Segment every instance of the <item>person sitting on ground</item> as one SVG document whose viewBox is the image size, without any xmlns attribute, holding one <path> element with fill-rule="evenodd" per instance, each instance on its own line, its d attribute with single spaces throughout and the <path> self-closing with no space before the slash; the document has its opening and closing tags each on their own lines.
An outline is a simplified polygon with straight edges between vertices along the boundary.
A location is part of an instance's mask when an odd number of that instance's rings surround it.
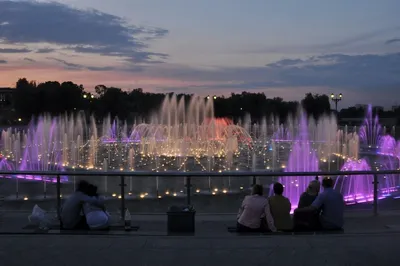
<svg viewBox="0 0 400 266">
<path fill-rule="evenodd" d="M 89 229 L 84 215 L 82 215 L 83 203 L 89 203 L 101 207 L 105 206 L 102 199 L 91 197 L 87 195 L 89 184 L 87 181 L 82 180 L 78 184 L 76 191 L 69 197 L 67 199 L 63 205 L 60 216 L 63 229 Z"/>
<path fill-rule="evenodd" d="M 272 216 L 274 220 L 275 227 L 280 231 L 291 231 L 293 228 L 293 224 L 292 219 L 290 214 L 291 208 L 291 204 L 289 199 L 283 196 L 284 188 L 281 183 L 275 183 L 273 186 L 274 196 L 269 197 L 269 203 L 271 211 Z"/>
<path fill-rule="evenodd" d="M 313 212 L 321 210 L 321 214 L 319 218 L 322 229 L 327 230 L 342 230 L 344 222 L 343 216 L 344 212 L 344 200 L 342 194 L 333 189 L 333 180 L 330 178 L 324 178 L 322 182 L 323 192 L 319 194 L 312 204 L 308 207 L 302 208 L 297 209 L 296 212 Z"/>
<path fill-rule="evenodd" d="M 86 217 L 86 221 L 90 229 L 95 230 L 108 229 L 110 225 L 110 217 L 108 213 L 106 211 L 104 207 L 100 207 L 96 205 L 86 202 L 83 205 L 83 210 Z M 98 199 L 99 197 L 98 193 L 97 192 L 97 186 L 90 184 L 88 188 L 88 196 Z"/>
<path fill-rule="evenodd" d="M 317 209 L 314 213 L 313 211 L 307 212 L 299 212 L 295 211 L 293 218 L 294 224 L 294 228 L 296 231 L 311 230 L 315 230 L 319 229 L 319 212 Z M 302 208 L 309 207 L 314 202 L 318 195 L 320 190 L 320 182 L 317 180 L 312 180 L 309 184 L 306 191 L 301 195 L 299 201 L 298 208 Z"/>
<path fill-rule="evenodd" d="M 257 184 L 252 187 L 252 195 L 246 196 L 243 201 L 238 213 L 237 218 L 237 228 L 238 232 L 259 232 L 267 229 L 267 228 L 262 228 L 263 223 L 261 221 L 265 219 L 268 229 L 269 230 L 276 233 L 276 229 L 274 225 L 273 219 L 271 215 L 270 208 L 268 201 L 263 195 L 263 187 Z"/>
</svg>

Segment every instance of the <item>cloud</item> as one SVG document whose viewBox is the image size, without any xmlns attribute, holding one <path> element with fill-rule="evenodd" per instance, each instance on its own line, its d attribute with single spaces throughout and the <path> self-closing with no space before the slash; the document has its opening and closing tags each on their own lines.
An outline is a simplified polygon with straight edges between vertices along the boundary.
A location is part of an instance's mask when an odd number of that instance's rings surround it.
<svg viewBox="0 0 400 266">
<path fill-rule="evenodd" d="M 50 53 L 55 51 L 55 49 L 49 48 L 44 48 L 36 50 L 36 53 Z"/>
<path fill-rule="evenodd" d="M 102 67 L 97 67 L 90 66 L 86 67 L 88 70 L 95 71 L 110 71 L 115 69 L 115 68 L 110 66 Z"/>
<path fill-rule="evenodd" d="M 6 44 L 41 44 L 45 43 L 53 45 L 57 45 L 62 49 L 70 50 L 81 53 L 91 53 L 110 56 L 123 57 L 129 62 L 139 63 L 160 62 L 168 56 L 165 54 L 147 51 L 149 46 L 148 42 L 155 39 L 164 37 L 169 31 L 165 29 L 132 25 L 128 21 L 116 16 L 95 10 L 86 10 L 76 9 L 63 4 L 52 2 L 22 1 L 0 1 L 0 37 Z M 35 51 L 39 53 L 49 53 L 53 49 L 43 48 Z"/>
<path fill-rule="evenodd" d="M 2 54 L 9 53 L 28 53 L 32 51 L 30 50 L 25 48 L 21 49 L 7 48 L 0 48 L 0 53 L 4 53 Z"/>
<path fill-rule="evenodd" d="M 22 60 L 26 61 L 31 62 L 36 62 L 36 60 L 29 58 L 25 58 Z"/>
<path fill-rule="evenodd" d="M 400 38 L 392 38 L 394 39 L 390 39 L 385 42 L 385 44 L 391 44 L 400 42 Z"/>
<path fill-rule="evenodd" d="M 0 58 L 0 64 L 7 64 L 7 61 L 5 60 L 1 60 Z"/>
<path fill-rule="evenodd" d="M 345 91 L 360 91 L 372 93 L 378 89 L 382 92 L 387 91 L 393 92 L 394 88 L 400 89 L 400 53 L 394 53 L 382 55 L 368 54 L 360 55 L 333 54 L 314 56 L 303 59 L 291 58 L 293 59 L 284 59 L 259 67 L 226 67 L 210 70 L 192 68 L 185 66 L 176 66 L 170 65 L 164 68 L 149 68 L 147 73 L 151 76 L 163 77 L 173 79 L 182 80 L 187 83 L 190 91 L 200 91 L 206 87 L 216 89 L 227 90 L 228 88 L 236 91 L 251 90 L 257 90 L 271 88 L 291 88 L 294 94 L 297 88 L 314 88 L 314 92 L 322 88 L 337 88 Z M 206 85 L 198 87 L 189 85 L 201 80 L 208 83 Z"/>
<path fill-rule="evenodd" d="M 360 55 L 353 55 L 335 54 L 315 56 L 302 61 L 300 65 L 286 66 L 288 65 L 280 66 L 279 62 L 267 65 L 267 73 L 274 78 L 276 86 L 280 84 L 294 86 L 324 86 L 350 88 L 370 88 L 374 86 L 383 86 L 400 85 L 400 77 L 395 73 L 400 73 L 400 53 L 377 55 L 372 54 Z"/>
<path fill-rule="evenodd" d="M 77 64 L 68 62 L 64 60 L 51 57 L 46 57 L 46 59 L 58 62 L 65 66 L 67 69 L 71 69 L 75 70 L 77 69 L 81 69 L 84 67 L 81 65 Z"/>
<path fill-rule="evenodd" d="M 397 27 L 387 27 L 389 28 L 384 28 L 368 32 L 363 33 L 358 35 L 343 39 L 336 42 L 329 43 L 321 45 L 318 45 L 322 48 L 340 48 L 346 46 L 351 45 L 370 40 L 383 35 L 394 31 L 398 31 L 400 29 Z"/>
<path fill-rule="evenodd" d="M 54 61 L 62 64 L 65 68 L 65 69 L 72 70 L 82 70 L 84 69 L 92 71 L 108 71 L 115 70 L 115 68 L 110 66 L 100 67 L 90 66 L 86 66 L 79 64 L 69 62 L 65 60 L 52 57 L 47 57 L 46 59 Z"/>
<path fill-rule="evenodd" d="M 168 55 L 163 53 L 159 53 L 139 51 L 132 51 L 131 47 L 120 47 L 120 48 L 108 46 L 99 47 L 99 46 L 95 47 L 87 46 L 75 46 L 69 48 L 78 53 L 89 53 L 102 55 L 109 56 L 126 57 L 125 61 L 132 63 L 138 62 L 157 63 L 162 63 L 164 59 L 167 59 Z M 154 61 L 154 58 L 160 58 L 161 60 Z"/>
<path fill-rule="evenodd" d="M 374 46 L 373 41 L 378 39 L 387 34 L 391 34 L 399 31 L 400 27 L 388 27 L 377 30 L 366 32 L 353 36 L 346 38 L 341 39 L 333 42 L 324 42 L 323 40 L 319 43 L 306 44 L 300 45 L 290 45 L 268 46 L 260 48 L 247 48 L 239 52 L 242 52 L 252 54 L 264 53 L 279 54 L 309 54 L 322 53 L 343 52 L 349 50 L 360 52 L 356 49 L 361 45 L 369 45 Z"/>
</svg>

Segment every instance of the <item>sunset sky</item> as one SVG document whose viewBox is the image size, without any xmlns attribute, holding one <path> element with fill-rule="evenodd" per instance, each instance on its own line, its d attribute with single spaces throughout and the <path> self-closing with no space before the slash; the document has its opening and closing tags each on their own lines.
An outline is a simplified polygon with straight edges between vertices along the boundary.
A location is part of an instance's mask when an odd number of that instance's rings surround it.
<svg viewBox="0 0 400 266">
<path fill-rule="evenodd" d="M 16 1 L 0 1 L 0 87 L 14 86 L 17 79 L 23 77 L 40 82 L 49 80 L 72 81 L 83 85 L 90 90 L 97 84 L 131 89 L 141 87 L 146 91 L 226 95 L 232 92 L 250 91 L 266 93 L 267 97 L 281 97 L 287 100 L 300 100 L 306 92 L 321 93 L 344 93 L 343 106 L 370 102 L 387 106 L 400 103 L 400 0 L 394 0 L 233 0 L 112 0 Z"/>
</svg>

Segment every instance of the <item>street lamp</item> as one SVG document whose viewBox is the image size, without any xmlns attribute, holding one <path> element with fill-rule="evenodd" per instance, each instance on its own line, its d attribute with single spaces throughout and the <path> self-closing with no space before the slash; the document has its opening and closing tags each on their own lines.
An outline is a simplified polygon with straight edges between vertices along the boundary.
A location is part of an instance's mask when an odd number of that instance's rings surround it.
<svg viewBox="0 0 400 266">
<path fill-rule="evenodd" d="M 90 93 L 85 93 L 81 96 L 85 99 L 89 99 L 87 98 L 91 99 L 94 99 L 94 95 Z"/>
<path fill-rule="evenodd" d="M 342 93 L 339 93 L 339 95 L 335 95 L 333 92 L 331 95 L 331 99 L 335 104 L 335 109 L 337 113 L 338 110 L 337 105 L 338 107 L 338 102 L 341 101 L 343 96 Z"/>
</svg>

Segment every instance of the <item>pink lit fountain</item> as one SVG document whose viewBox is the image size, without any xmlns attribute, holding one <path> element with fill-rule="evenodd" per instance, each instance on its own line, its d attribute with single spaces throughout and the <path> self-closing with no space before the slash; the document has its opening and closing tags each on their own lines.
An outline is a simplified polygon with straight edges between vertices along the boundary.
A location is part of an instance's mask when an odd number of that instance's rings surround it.
<svg viewBox="0 0 400 266">
<path fill-rule="evenodd" d="M 381 136 L 378 154 L 380 155 L 378 160 L 381 170 L 395 170 L 399 169 L 400 163 L 400 142 L 396 142 L 396 141 L 391 135 L 386 135 L 382 137 Z M 385 175 L 380 182 L 381 185 L 385 187 L 383 192 L 388 194 L 397 191 L 397 187 L 399 186 L 400 182 L 400 178 L 398 174 L 392 174 L 388 175 Z"/>
<path fill-rule="evenodd" d="M 365 146 L 368 146 L 368 148 L 376 148 L 379 144 L 382 132 L 382 128 L 380 124 L 379 123 L 379 119 L 377 115 L 373 118 L 372 106 L 368 104 L 368 107 L 365 119 L 363 124 L 360 128 L 359 134 L 361 143 Z"/>
<path fill-rule="evenodd" d="M 285 172 L 318 172 L 319 170 L 318 158 L 317 157 L 314 150 L 312 150 L 308 137 L 308 133 L 307 120 L 303 113 L 301 116 L 298 135 L 294 141 L 285 170 Z M 305 191 L 308 185 L 311 180 L 315 179 L 315 177 L 297 176 L 286 176 L 288 177 L 283 177 L 279 180 L 285 187 L 284 195 L 289 198 L 292 205 L 292 210 L 298 206 L 298 202 L 301 194 Z"/>
<path fill-rule="evenodd" d="M 339 177 L 336 179 L 335 188 L 340 190 L 344 197 L 346 204 L 353 204 L 366 202 L 373 201 L 373 175 L 352 175 L 348 176 L 344 175 Z M 354 160 L 349 158 L 342 167 L 340 171 L 370 171 L 371 167 L 365 159 Z"/>
</svg>

